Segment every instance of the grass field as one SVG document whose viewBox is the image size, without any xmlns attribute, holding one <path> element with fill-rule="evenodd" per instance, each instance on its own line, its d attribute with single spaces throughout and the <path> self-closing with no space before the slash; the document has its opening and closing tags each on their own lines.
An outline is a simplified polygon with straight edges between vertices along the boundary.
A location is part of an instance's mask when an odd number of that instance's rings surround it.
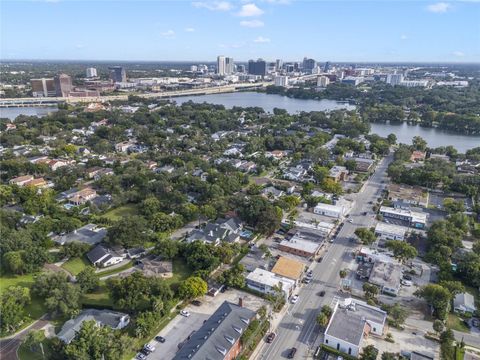
<svg viewBox="0 0 480 360">
<path fill-rule="evenodd" d="M 113 302 L 109 295 L 108 291 L 106 287 L 105 282 L 102 281 L 100 287 L 95 292 L 82 295 L 81 301 L 84 306 L 87 305 L 102 306 L 113 307 Z"/>
<path fill-rule="evenodd" d="M 0 293 L 1 293 L 7 288 L 11 286 L 18 286 L 27 287 L 29 288 L 33 283 L 33 274 L 29 274 L 25 275 L 2 275 L 0 278 Z"/>
<path fill-rule="evenodd" d="M 448 328 L 462 332 L 468 333 L 470 332 L 468 327 L 464 324 L 461 318 L 454 314 L 448 314 L 447 325 Z"/>
<path fill-rule="evenodd" d="M 189 277 L 192 273 L 192 271 L 183 260 L 184 259 L 174 259 L 173 262 L 173 276 L 170 278 L 164 280 L 169 284 L 169 285 L 181 282 L 182 281 Z"/>
<path fill-rule="evenodd" d="M 78 258 L 77 256 L 76 258 L 72 258 L 70 259 L 62 265 L 62 269 L 63 268 L 71 273 L 71 274 L 76 275 L 86 268 L 87 266 L 91 265 L 89 261 L 84 257 Z"/>
<path fill-rule="evenodd" d="M 138 214 L 138 209 L 137 205 L 132 204 L 128 204 L 109 211 L 102 216 L 106 218 L 113 221 L 116 221 L 124 217 L 136 215 Z"/>
</svg>

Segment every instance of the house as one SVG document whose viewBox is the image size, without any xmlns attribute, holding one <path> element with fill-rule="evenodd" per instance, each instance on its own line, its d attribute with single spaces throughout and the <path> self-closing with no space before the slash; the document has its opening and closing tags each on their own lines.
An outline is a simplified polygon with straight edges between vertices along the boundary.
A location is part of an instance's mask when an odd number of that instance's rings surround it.
<svg viewBox="0 0 480 360">
<path fill-rule="evenodd" d="M 343 217 L 345 213 L 345 209 L 343 206 L 327 204 L 323 203 L 318 203 L 315 207 L 313 212 L 316 214 L 330 217 L 337 218 L 337 219 Z"/>
<path fill-rule="evenodd" d="M 53 172 L 54 171 L 55 171 L 61 167 L 63 167 L 69 165 L 70 162 L 63 160 L 54 159 L 49 161 L 48 160 L 47 164 Z"/>
<path fill-rule="evenodd" d="M 369 305 L 362 301 L 350 298 L 341 301 L 337 301 L 330 319 L 324 334 L 324 344 L 336 350 L 352 356 L 357 357 L 364 346 L 366 338 L 371 334 L 379 336 L 383 335 L 387 317 L 387 313 L 379 308 Z"/>
<path fill-rule="evenodd" d="M 240 340 L 242 335 L 255 317 L 255 312 L 242 306 L 242 300 L 238 305 L 225 301 L 203 324 L 201 327 L 182 343 L 173 360 L 183 360 L 187 359 L 194 360 L 232 360 L 236 358 L 241 351 L 242 346 Z"/>
<path fill-rule="evenodd" d="M 322 244 L 307 240 L 302 238 L 298 235 L 294 235 L 290 240 L 285 240 L 281 241 L 278 247 L 279 250 L 295 255 L 309 258 L 316 256 Z"/>
<path fill-rule="evenodd" d="M 388 295 L 397 296 L 400 289 L 402 274 L 402 268 L 400 264 L 395 263 L 391 261 L 375 261 L 368 282 L 379 287 L 381 292 Z"/>
<path fill-rule="evenodd" d="M 197 241 L 197 240 L 212 244 L 217 245 L 222 241 L 225 241 L 230 243 L 239 241 L 240 237 L 240 232 L 242 228 L 241 221 L 237 218 L 222 219 L 217 219 L 214 223 L 210 222 L 202 229 L 192 231 L 190 235 L 186 238 L 188 242 Z"/>
<path fill-rule="evenodd" d="M 307 174 L 307 170 L 305 170 L 302 166 L 298 165 L 297 166 L 288 168 L 288 169 L 284 174 L 284 178 L 295 181 L 301 182 L 306 174 Z"/>
<path fill-rule="evenodd" d="M 117 252 L 102 245 L 98 245 L 88 252 L 86 256 L 91 262 L 94 266 L 101 267 L 107 267 L 122 262 L 126 257 L 126 255 L 120 254 Z"/>
<path fill-rule="evenodd" d="M 425 228 L 427 221 L 427 213 L 419 212 L 397 208 L 393 208 L 384 206 L 381 206 L 380 210 L 380 214 L 385 218 L 389 218 L 398 219 L 407 222 L 409 226 L 421 229 Z"/>
<path fill-rule="evenodd" d="M 84 309 L 78 316 L 73 319 L 66 321 L 62 327 L 61 331 L 56 336 L 65 343 L 68 344 L 73 340 L 85 321 L 95 321 L 98 326 L 107 326 L 115 330 L 124 329 L 129 323 L 130 319 L 128 314 L 108 310 L 88 309 Z"/>
<path fill-rule="evenodd" d="M 47 187 L 48 185 L 48 183 L 41 177 L 29 181 L 24 185 L 27 186 L 31 186 L 40 188 Z"/>
<path fill-rule="evenodd" d="M 464 292 L 466 293 L 457 294 L 454 299 L 453 303 L 454 307 L 453 307 L 455 312 L 464 313 L 468 313 L 473 314 L 476 310 L 474 296 L 469 293 Z"/>
<path fill-rule="evenodd" d="M 342 181 L 346 181 L 348 178 L 348 171 L 346 167 L 342 166 L 333 166 L 329 171 L 329 173 L 328 177 L 336 182 Z"/>
<path fill-rule="evenodd" d="M 263 269 L 257 268 L 252 272 L 247 275 L 246 279 L 246 283 L 247 287 L 251 289 L 259 292 L 263 294 L 275 294 L 275 289 L 280 288 L 284 295 L 286 300 L 291 296 L 294 289 L 295 289 L 296 285 L 295 281 L 278 275 L 274 273 Z"/>
<path fill-rule="evenodd" d="M 129 259 L 136 259 L 146 254 L 146 250 L 142 247 L 137 247 L 139 248 L 132 248 L 127 250 L 127 255 Z"/>
<path fill-rule="evenodd" d="M 402 184 L 398 184 L 390 183 L 387 187 L 388 199 L 395 202 L 397 201 L 401 201 L 408 204 L 416 206 L 427 207 L 428 205 L 429 196 L 428 192 L 424 190 L 419 187 L 406 185 Z"/>
<path fill-rule="evenodd" d="M 276 159 L 276 160 L 280 160 L 286 156 L 287 154 L 287 152 L 286 151 L 278 150 L 274 150 L 266 154 L 268 157 L 272 157 Z"/>
<path fill-rule="evenodd" d="M 374 164 L 374 160 L 363 158 L 352 158 L 352 160 L 354 160 L 356 165 L 355 167 L 355 171 L 360 172 L 368 172 L 372 169 Z"/>
<path fill-rule="evenodd" d="M 92 167 L 85 170 L 85 174 L 87 178 L 91 179 L 95 177 L 103 168 L 101 167 L 95 166 L 97 167 Z"/>
<path fill-rule="evenodd" d="M 125 141 L 115 144 L 115 149 L 117 152 L 121 152 L 126 153 L 129 149 L 135 145 L 135 142 L 131 141 Z"/>
<path fill-rule="evenodd" d="M 63 235 L 59 235 L 52 238 L 53 241 L 61 245 L 73 242 L 79 242 L 91 245 L 94 245 L 100 242 L 105 238 L 107 234 L 107 230 L 103 227 L 99 227 L 95 224 L 90 223 L 69 233 Z"/>
<path fill-rule="evenodd" d="M 76 205 L 82 205 L 89 201 L 94 199 L 97 195 L 96 191 L 91 188 L 86 188 L 73 193 L 69 198 L 69 203 Z"/>
<path fill-rule="evenodd" d="M 298 261 L 290 258 L 281 256 L 277 261 L 275 265 L 270 271 L 280 276 L 285 277 L 291 279 L 295 281 L 299 281 L 304 273 L 305 267 L 304 263 Z"/>
<path fill-rule="evenodd" d="M 157 167 L 158 163 L 157 165 L 157 162 L 153 161 L 149 161 L 146 163 L 146 167 L 150 170 L 152 170 Z"/>
<path fill-rule="evenodd" d="M 272 186 L 266 187 L 268 188 L 263 189 L 262 194 L 266 196 L 268 198 L 277 199 L 285 194 L 283 190 L 280 190 Z"/>
<path fill-rule="evenodd" d="M 173 276 L 173 264 L 171 260 L 166 260 L 159 256 L 151 255 L 138 261 L 137 267 L 142 271 L 144 275 L 150 277 L 154 277 L 169 278 Z"/>
<path fill-rule="evenodd" d="M 405 240 L 405 235 L 408 229 L 402 226 L 401 226 L 380 222 L 376 224 L 375 231 L 375 235 L 383 239 L 392 240 Z"/>
<path fill-rule="evenodd" d="M 411 155 L 410 160 L 412 162 L 419 162 L 424 161 L 426 157 L 426 153 L 421 151 L 413 151 Z"/>
<path fill-rule="evenodd" d="M 257 247 L 255 246 L 249 250 L 251 251 L 241 259 L 239 263 L 244 267 L 245 271 L 251 272 L 258 268 L 263 269 L 268 269 L 269 260 L 266 256 L 264 252 Z"/>
<path fill-rule="evenodd" d="M 31 175 L 24 175 L 26 176 L 22 176 L 14 178 L 9 181 L 9 184 L 14 185 L 20 186 L 21 187 L 25 185 L 29 182 L 33 180 L 35 178 Z"/>
</svg>

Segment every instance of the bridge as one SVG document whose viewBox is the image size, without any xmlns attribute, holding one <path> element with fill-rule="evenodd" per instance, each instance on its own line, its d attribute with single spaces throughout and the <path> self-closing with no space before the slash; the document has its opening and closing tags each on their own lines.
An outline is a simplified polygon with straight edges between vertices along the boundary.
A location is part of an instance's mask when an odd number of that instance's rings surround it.
<svg viewBox="0 0 480 360">
<path fill-rule="evenodd" d="M 163 98 L 184 96 L 201 95 L 234 92 L 244 90 L 254 90 L 272 84 L 271 82 L 261 82 L 259 83 L 244 83 L 220 86 L 200 88 L 149 93 L 128 93 L 116 95 L 111 95 L 95 97 L 63 97 L 23 98 L 8 98 L 0 99 L 0 108 L 13 107 L 40 106 L 55 106 L 59 103 L 83 103 L 100 102 L 120 100 L 127 100 L 129 95 L 134 95 L 140 97 L 149 99 L 156 98 Z"/>
</svg>

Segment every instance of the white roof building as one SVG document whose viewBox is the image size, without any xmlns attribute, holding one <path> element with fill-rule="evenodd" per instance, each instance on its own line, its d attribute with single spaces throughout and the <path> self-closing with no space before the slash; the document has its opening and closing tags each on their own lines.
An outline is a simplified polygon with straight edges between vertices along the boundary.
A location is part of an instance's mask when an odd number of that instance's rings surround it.
<svg viewBox="0 0 480 360">
<path fill-rule="evenodd" d="M 454 311 L 455 311 L 463 313 L 469 312 L 467 313 L 474 313 L 476 310 L 474 296 L 468 293 L 460 293 L 462 294 L 457 294 L 454 299 Z"/>
<path fill-rule="evenodd" d="M 375 228 L 375 234 L 380 237 L 385 239 L 392 240 L 403 240 L 405 239 L 405 235 L 408 229 L 402 226 L 384 223 L 382 222 L 378 222 Z"/>
<path fill-rule="evenodd" d="M 314 208 L 314 213 L 317 214 L 331 217 L 338 218 L 342 217 L 345 213 L 345 208 L 342 206 L 328 204 L 320 203 Z"/>
<path fill-rule="evenodd" d="M 266 270 L 260 268 L 256 268 L 253 272 L 249 273 L 246 279 L 247 286 L 252 289 L 260 292 L 265 294 L 269 294 L 274 293 L 274 287 L 281 286 L 281 288 L 284 293 L 286 298 L 290 296 L 292 292 L 295 287 L 295 281 L 276 274 Z"/>
</svg>

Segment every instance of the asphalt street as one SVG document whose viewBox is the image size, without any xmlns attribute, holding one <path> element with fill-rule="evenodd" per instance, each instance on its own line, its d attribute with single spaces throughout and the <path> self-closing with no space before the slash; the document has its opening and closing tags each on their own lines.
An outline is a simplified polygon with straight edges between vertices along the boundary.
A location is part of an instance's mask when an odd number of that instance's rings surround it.
<svg viewBox="0 0 480 360">
<path fill-rule="evenodd" d="M 277 336 L 272 344 L 263 344 L 262 348 L 258 354 L 257 359 L 276 359 L 287 358 L 289 352 L 292 347 L 297 347 L 297 358 L 305 358 L 310 356 L 315 350 L 320 334 L 320 329 L 316 323 L 316 317 L 323 305 L 330 305 L 342 295 L 339 291 L 340 283 L 339 270 L 351 267 L 353 263 L 352 251 L 356 245 L 349 241 L 357 227 L 368 227 L 373 226 L 375 221 L 372 206 L 368 202 L 374 202 L 381 195 L 382 189 L 387 181 L 386 172 L 388 165 L 393 159 L 393 155 L 389 155 L 380 162 L 375 172 L 366 183 L 360 192 L 352 196 L 354 204 L 349 216 L 353 223 L 346 222 L 333 243 L 329 245 L 321 263 L 314 262 L 311 267 L 314 275 L 311 283 L 300 288 L 297 293 L 299 297 L 297 304 L 290 304 L 287 312 L 276 330 Z M 322 289 L 326 292 L 324 298 L 317 295 Z M 362 214 L 367 210 L 367 215 Z"/>
</svg>

